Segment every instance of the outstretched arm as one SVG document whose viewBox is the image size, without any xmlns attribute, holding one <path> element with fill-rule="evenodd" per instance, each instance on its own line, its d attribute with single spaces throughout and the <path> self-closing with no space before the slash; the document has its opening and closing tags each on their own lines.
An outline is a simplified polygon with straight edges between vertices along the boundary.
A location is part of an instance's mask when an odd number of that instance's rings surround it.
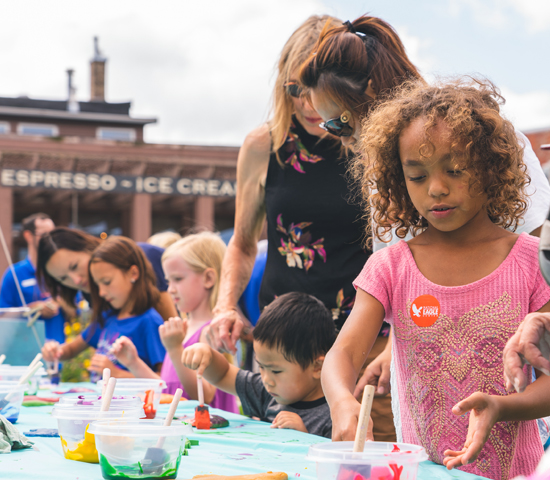
<svg viewBox="0 0 550 480">
<path fill-rule="evenodd" d="M 358 288 L 355 304 L 334 345 L 327 354 L 323 365 L 322 376 L 322 384 L 324 392 L 330 407 L 333 426 L 332 441 L 339 441 L 354 440 L 360 409 L 360 405 L 353 395 L 358 374 L 373 344 L 380 329 L 384 316 L 384 309 L 381 303 L 369 294 Z M 372 439 L 372 422 L 369 422 L 370 430 L 366 437 Z"/>
<path fill-rule="evenodd" d="M 235 366 L 230 364 L 221 353 L 213 349 L 208 344 L 198 343 L 184 349 L 181 361 L 187 368 L 198 371 L 196 373 L 203 376 L 209 383 L 222 390 L 233 395 L 237 395 L 236 388 L 236 379 L 239 369 Z"/>
<path fill-rule="evenodd" d="M 524 392 L 502 396 L 495 396 L 477 392 L 473 394 L 453 407 L 453 413 L 458 416 L 470 412 L 468 432 L 463 449 L 459 451 L 448 450 L 444 452 L 445 457 L 443 463 L 449 469 L 469 464 L 476 460 L 486 442 L 493 427 L 497 422 L 506 421 L 517 421 L 532 420 L 550 415 L 550 404 L 548 400 L 548 393 L 550 389 L 550 376 L 541 376 L 532 384 L 527 387 Z"/>
<path fill-rule="evenodd" d="M 215 349 L 235 354 L 236 350 L 235 343 L 241 335 L 245 324 L 237 307 L 238 301 L 250 278 L 253 268 L 257 249 L 256 244 L 260 236 L 265 219 L 265 180 L 269 163 L 270 137 L 267 126 L 263 126 L 248 134 L 240 151 L 237 166 L 237 191 L 234 235 L 229 243 L 223 262 L 217 303 L 213 311 L 214 317 L 206 332 L 208 343 Z"/>
</svg>

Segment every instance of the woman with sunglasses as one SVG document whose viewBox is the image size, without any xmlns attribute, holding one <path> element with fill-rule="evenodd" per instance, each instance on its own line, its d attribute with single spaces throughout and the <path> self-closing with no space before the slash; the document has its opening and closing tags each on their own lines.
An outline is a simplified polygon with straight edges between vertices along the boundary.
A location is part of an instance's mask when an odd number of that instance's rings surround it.
<svg viewBox="0 0 550 480">
<path fill-rule="evenodd" d="M 271 120 L 247 135 L 238 158 L 235 233 L 229 244 L 223 265 L 219 297 L 214 313 L 215 317 L 206 336 L 214 348 L 235 352 L 235 342 L 243 331 L 243 320 L 238 312 L 237 303 L 250 277 L 256 254 L 256 244 L 267 218 L 268 253 L 260 294 L 260 307 L 265 307 L 279 295 L 297 290 L 317 296 L 331 311 L 336 325 L 340 329 L 350 310 L 356 293 L 351 283 L 369 254 L 362 249 L 361 210 L 348 202 L 349 186 L 345 178 L 346 160 L 340 142 L 319 127 L 322 119 L 301 96 L 301 90 L 297 82 L 299 67 L 309 56 L 324 25 L 340 25 L 341 21 L 325 16 L 312 16 L 293 33 L 281 52 L 273 97 L 273 112 Z"/>
<path fill-rule="evenodd" d="M 338 26 L 327 26 L 321 34 L 312 54 L 300 69 L 299 82 L 305 89 L 305 94 L 324 121 L 320 126 L 333 135 L 340 137 L 343 145 L 354 151 L 361 134 L 361 121 L 368 113 L 375 99 L 380 99 L 407 80 L 421 78 L 420 74 L 407 56 L 402 42 L 392 26 L 377 17 L 363 16 L 352 22 L 347 21 Z M 550 187 L 539 162 L 528 140 L 520 131 L 516 132 L 524 148 L 524 160 L 532 183 L 528 188 L 531 204 L 517 233 L 526 232 L 539 236 L 550 202 Z M 389 391 L 391 352 L 391 342 L 387 342 L 384 352 L 370 363 L 356 386 L 355 395 L 359 396 L 366 383 L 378 385 L 378 395 L 386 395 Z M 374 243 L 374 251 L 401 240 L 394 233 L 390 243 Z"/>
</svg>

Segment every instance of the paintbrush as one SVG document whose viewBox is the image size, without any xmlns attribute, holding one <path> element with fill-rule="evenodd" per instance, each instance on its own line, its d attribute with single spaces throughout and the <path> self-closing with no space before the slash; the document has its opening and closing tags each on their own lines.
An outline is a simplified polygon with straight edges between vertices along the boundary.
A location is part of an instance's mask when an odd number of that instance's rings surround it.
<svg viewBox="0 0 550 480">
<path fill-rule="evenodd" d="M 42 359 L 42 354 L 40 353 L 38 353 L 29 365 L 28 369 L 30 370 L 30 369 L 34 367 L 34 365 Z"/>
<path fill-rule="evenodd" d="M 155 447 L 149 447 L 146 452 L 145 456 L 141 463 L 144 473 L 151 474 L 159 470 L 170 460 L 170 455 L 163 447 L 165 441 L 165 437 L 160 437 Z M 163 425 L 165 427 L 169 427 L 171 424 L 177 408 L 183 392 L 182 389 L 178 388 L 175 393 L 171 403 Z"/>
<path fill-rule="evenodd" d="M 102 393 L 102 396 L 106 394 L 105 393 L 111 374 L 111 372 L 109 368 L 104 368 L 103 373 Z"/>
<path fill-rule="evenodd" d="M 3 364 L 4 360 L 5 361 L 6 356 L 7 355 L 4 354 L 0 355 L 0 365 Z"/>
<path fill-rule="evenodd" d="M 364 389 L 362 399 L 354 443 L 353 452 L 362 453 L 364 449 L 365 443 L 375 391 L 375 387 L 371 385 L 367 385 Z M 337 476 L 337 480 L 366 480 L 370 478 L 371 469 L 371 465 L 341 465 Z"/>
<path fill-rule="evenodd" d="M 107 386 L 103 395 L 102 394 L 102 399 L 99 418 L 102 417 L 101 413 L 109 410 L 111 402 L 116 385 L 116 378 L 110 377 Z"/>
<path fill-rule="evenodd" d="M 198 398 L 199 404 L 196 408 L 195 413 L 195 427 L 198 429 L 210 429 L 211 424 L 208 406 L 204 404 L 204 395 L 203 384 L 201 375 L 197 375 L 197 382 Z"/>
<path fill-rule="evenodd" d="M 35 374 L 37 370 L 43 366 L 42 362 L 38 361 L 33 367 L 28 369 L 25 373 L 19 380 L 12 390 L 0 401 L 0 411 L 4 409 L 9 403 L 9 401 L 13 395 L 17 391 L 17 387 L 25 383 Z"/>
</svg>

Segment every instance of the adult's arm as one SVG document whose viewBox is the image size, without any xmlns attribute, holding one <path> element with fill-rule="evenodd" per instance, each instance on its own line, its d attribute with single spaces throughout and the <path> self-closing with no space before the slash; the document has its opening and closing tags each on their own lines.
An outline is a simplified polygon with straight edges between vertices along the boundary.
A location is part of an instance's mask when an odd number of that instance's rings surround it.
<svg viewBox="0 0 550 480">
<path fill-rule="evenodd" d="M 238 301 L 250 278 L 253 268 L 257 249 L 256 245 L 261 233 L 266 216 L 265 207 L 265 182 L 269 161 L 271 142 L 268 126 L 265 125 L 256 129 L 247 136 L 239 153 L 237 168 L 237 187 L 235 225 L 234 234 L 229 244 L 223 261 L 218 300 L 213 312 L 214 317 L 206 333 L 207 342 L 215 349 L 236 353 L 235 343 L 243 331 L 244 322 L 238 310 Z"/>
<path fill-rule="evenodd" d="M 517 392 L 523 392 L 529 382 L 523 370 L 524 363 L 528 363 L 547 375 L 550 375 L 550 313 L 538 312 L 527 315 L 515 334 L 510 338 L 505 347 L 503 354 L 503 358 L 505 375 L 509 388 L 514 387 Z"/>
</svg>

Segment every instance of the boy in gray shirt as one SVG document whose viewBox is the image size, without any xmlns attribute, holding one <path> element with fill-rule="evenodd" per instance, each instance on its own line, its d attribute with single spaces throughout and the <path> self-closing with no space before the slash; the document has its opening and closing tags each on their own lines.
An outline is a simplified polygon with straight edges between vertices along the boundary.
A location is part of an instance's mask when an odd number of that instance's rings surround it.
<svg viewBox="0 0 550 480">
<path fill-rule="evenodd" d="M 330 438 L 332 426 L 329 408 L 323 393 L 320 380 L 321 370 L 324 358 L 336 338 L 336 331 L 329 311 L 318 299 L 303 293 L 293 292 L 281 296 L 265 308 L 253 332 L 255 357 L 260 368 L 259 374 L 241 370 L 227 362 L 224 356 L 204 343 L 198 343 L 185 349 L 182 358 L 182 363 L 187 367 L 195 370 L 214 386 L 226 392 L 238 395 L 241 401 L 244 413 L 272 423 L 272 428 L 289 428 Z"/>
</svg>

